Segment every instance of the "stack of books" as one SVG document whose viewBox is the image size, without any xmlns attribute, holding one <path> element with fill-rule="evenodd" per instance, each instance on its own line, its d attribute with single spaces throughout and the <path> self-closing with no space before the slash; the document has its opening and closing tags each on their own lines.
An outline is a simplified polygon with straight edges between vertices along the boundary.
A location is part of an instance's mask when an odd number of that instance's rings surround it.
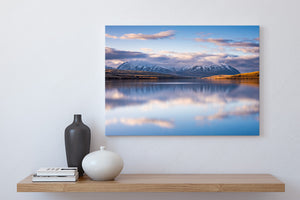
<svg viewBox="0 0 300 200">
<path fill-rule="evenodd" d="M 57 167 L 55 168 L 40 168 L 32 177 L 32 181 L 35 182 L 61 182 L 65 181 L 70 182 L 76 182 L 79 176 L 77 167 Z"/>
</svg>

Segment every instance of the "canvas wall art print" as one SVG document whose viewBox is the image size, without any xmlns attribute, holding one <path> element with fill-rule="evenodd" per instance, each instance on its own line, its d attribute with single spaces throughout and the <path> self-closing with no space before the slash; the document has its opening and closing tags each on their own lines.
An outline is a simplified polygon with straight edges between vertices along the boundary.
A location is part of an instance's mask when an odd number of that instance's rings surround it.
<svg viewBox="0 0 300 200">
<path fill-rule="evenodd" d="M 105 92 L 106 100 L 105 113 L 106 117 L 105 126 L 105 132 L 107 136 L 183 135 L 212 136 L 259 135 L 259 26 L 106 26 L 105 69 Z"/>
</svg>

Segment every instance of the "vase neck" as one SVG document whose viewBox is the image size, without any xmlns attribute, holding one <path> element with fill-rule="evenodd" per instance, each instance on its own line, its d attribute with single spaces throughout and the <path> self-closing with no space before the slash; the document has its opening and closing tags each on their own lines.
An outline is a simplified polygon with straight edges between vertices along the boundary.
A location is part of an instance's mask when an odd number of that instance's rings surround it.
<svg viewBox="0 0 300 200">
<path fill-rule="evenodd" d="M 74 114 L 74 119 L 73 123 L 82 123 L 82 120 L 81 115 L 77 114 L 75 116 Z"/>
</svg>

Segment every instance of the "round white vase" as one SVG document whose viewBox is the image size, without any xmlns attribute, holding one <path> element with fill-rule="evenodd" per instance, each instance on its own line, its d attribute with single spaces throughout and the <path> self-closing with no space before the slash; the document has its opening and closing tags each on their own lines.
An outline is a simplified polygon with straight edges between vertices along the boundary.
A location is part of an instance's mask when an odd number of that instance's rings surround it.
<svg viewBox="0 0 300 200">
<path fill-rule="evenodd" d="M 101 146 L 99 151 L 95 151 L 85 156 L 82 162 L 82 166 L 84 171 L 91 179 L 99 181 L 103 181 L 114 180 L 120 173 L 123 168 L 123 161 L 121 157 L 117 154 L 113 152 L 107 150 L 106 151 L 104 146 Z"/>
</svg>

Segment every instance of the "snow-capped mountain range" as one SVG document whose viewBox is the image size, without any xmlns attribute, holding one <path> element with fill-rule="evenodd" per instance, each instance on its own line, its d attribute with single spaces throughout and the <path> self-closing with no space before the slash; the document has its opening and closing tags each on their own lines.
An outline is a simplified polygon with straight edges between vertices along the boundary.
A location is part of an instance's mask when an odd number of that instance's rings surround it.
<svg viewBox="0 0 300 200">
<path fill-rule="evenodd" d="M 136 62 L 124 62 L 123 64 L 119 65 L 118 70 L 129 70 L 142 71 L 153 72 L 183 76 L 191 76 L 204 77 L 216 75 L 232 75 L 241 73 L 238 70 L 227 64 L 223 64 L 215 65 L 217 64 L 207 65 L 201 65 L 189 66 L 181 68 L 167 68 L 154 64 L 144 62 L 140 62 L 134 61 Z"/>
<path fill-rule="evenodd" d="M 134 61 L 136 62 L 126 62 L 120 65 L 119 66 L 117 69 L 122 70 L 129 70 L 142 71 L 155 72 L 167 74 L 174 74 L 174 69 L 168 69 L 164 67 L 158 66 L 159 65 L 144 62 L 140 62 Z"/>
</svg>

